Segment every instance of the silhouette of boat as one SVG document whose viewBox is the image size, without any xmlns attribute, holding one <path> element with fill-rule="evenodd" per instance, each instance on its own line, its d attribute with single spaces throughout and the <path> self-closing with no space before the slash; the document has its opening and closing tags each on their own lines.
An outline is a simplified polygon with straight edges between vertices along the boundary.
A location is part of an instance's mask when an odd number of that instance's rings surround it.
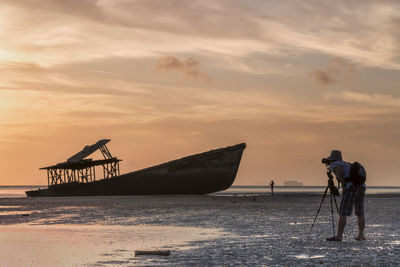
<svg viewBox="0 0 400 267">
<path fill-rule="evenodd" d="M 207 194 L 227 189 L 231 186 L 235 179 L 240 163 L 243 151 L 247 147 L 245 143 L 235 145 L 189 156 L 144 169 L 120 175 L 119 170 L 120 159 L 113 157 L 105 145 L 111 140 L 103 139 L 93 145 L 84 147 L 84 149 L 64 162 L 40 169 L 47 170 L 48 188 L 30 191 L 26 191 L 27 196 L 32 197 L 75 196 L 110 195 L 149 195 L 172 194 Z M 98 160 L 84 159 L 89 155 L 98 150 L 102 152 L 104 159 Z M 103 176 L 102 180 L 96 180 L 96 173 L 95 168 L 101 166 L 103 170 Z"/>
</svg>

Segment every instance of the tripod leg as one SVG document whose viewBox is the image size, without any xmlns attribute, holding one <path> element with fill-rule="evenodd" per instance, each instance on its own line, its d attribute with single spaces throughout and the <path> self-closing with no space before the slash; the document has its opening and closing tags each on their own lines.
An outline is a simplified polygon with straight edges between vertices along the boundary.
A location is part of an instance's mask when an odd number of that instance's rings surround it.
<svg viewBox="0 0 400 267">
<path fill-rule="evenodd" d="M 331 214 L 332 222 L 333 232 L 333 236 L 335 236 L 335 228 L 334 217 L 333 206 L 333 202 L 332 198 L 335 197 L 331 194 L 330 193 L 330 198 Z"/>
<path fill-rule="evenodd" d="M 319 213 L 322 205 L 327 193 L 329 186 L 327 186 L 324 193 L 320 204 L 317 212 L 313 222 L 310 230 L 308 234 L 307 239 L 308 239 L 310 235 L 316 220 Z"/>
</svg>

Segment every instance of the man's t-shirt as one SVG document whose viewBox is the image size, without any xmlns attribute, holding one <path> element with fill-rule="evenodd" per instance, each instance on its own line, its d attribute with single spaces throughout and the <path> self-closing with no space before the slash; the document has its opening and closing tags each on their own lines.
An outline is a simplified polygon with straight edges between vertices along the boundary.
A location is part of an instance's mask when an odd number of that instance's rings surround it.
<svg viewBox="0 0 400 267">
<path fill-rule="evenodd" d="M 350 172 L 351 164 L 347 162 L 341 161 L 335 161 L 329 165 L 329 170 L 334 173 L 337 179 L 341 182 L 343 186 L 345 186 L 344 179 L 350 176 Z M 339 174 L 341 172 L 343 173 L 343 177 L 340 177 Z M 346 185 L 347 188 L 348 184 L 348 182 Z"/>
</svg>

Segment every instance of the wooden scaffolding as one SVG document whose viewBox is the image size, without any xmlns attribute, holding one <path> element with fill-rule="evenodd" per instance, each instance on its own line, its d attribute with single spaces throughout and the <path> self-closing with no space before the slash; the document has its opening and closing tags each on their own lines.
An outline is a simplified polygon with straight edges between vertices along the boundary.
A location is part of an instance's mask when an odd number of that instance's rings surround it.
<svg viewBox="0 0 400 267">
<path fill-rule="evenodd" d="M 109 179 L 120 175 L 119 163 L 121 160 L 112 156 L 106 145 L 110 140 L 108 139 L 99 140 L 96 144 L 89 146 L 85 146 L 83 150 L 71 157 L 65 162 L 56 164 L 56 165 L 40 168 L 42 170 L 47 170 L 48 186 L 52 186 L 71 183 L 89 183 L 96 180 L 96 166 L 101 166 L 103 170 L 103 179 Z M 100 150 L 104 158 L 100 160 L 84 159 L 88 156 L 98 150 Z"/>
</svg>

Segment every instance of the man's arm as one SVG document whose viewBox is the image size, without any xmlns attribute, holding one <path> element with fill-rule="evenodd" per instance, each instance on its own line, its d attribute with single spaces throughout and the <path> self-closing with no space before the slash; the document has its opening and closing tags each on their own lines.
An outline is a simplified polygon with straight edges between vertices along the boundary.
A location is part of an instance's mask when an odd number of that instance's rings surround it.
<svg viewBox="0 0 400 267">
<path fill-rule="evenodd" d="M 345 178 L 347 177 L 344 177 L 344 172 L 341 167 L 336 166 L 332 168 L 333 173 L 334 173 L 337 180 L 343 185 L 345 185 Z"/>
</svg>

